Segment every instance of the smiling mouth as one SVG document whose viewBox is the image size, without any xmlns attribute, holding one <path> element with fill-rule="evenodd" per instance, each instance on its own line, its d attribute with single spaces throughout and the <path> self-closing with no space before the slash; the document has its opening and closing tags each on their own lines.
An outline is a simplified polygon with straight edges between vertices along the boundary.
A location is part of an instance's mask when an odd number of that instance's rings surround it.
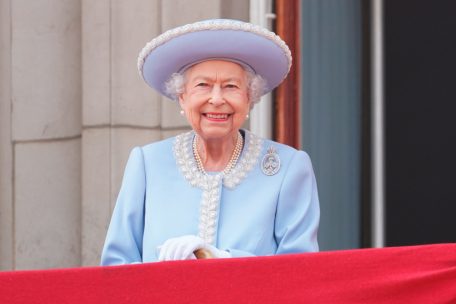
<svg viewBox="0 0 456 304">
<path fill-rule="evenodd" d="M 203 116 L 207 118 L 208 120 L 217 121 L 226 121 L 231 115 L 232 114 L 224 113 L 203 113 Z"/>
</svg>

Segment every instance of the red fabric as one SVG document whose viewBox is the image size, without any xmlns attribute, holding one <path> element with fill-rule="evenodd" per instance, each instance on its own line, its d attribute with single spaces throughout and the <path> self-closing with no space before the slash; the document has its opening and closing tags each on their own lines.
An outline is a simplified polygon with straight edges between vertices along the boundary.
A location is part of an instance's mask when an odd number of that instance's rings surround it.
<svg viewBox="0 0 456 304">
<path fill-rule="evenodd" d="M 216 260 L 200 260 L 156 263 L 137 265 L 34 271 L 0 272 L 0 303 L 81 303 L 86 304 L 99 303 L 310 303 L 456 303 L 456 244 L 435 245 L 341 251 L 294 255 Z"/>
</svg>

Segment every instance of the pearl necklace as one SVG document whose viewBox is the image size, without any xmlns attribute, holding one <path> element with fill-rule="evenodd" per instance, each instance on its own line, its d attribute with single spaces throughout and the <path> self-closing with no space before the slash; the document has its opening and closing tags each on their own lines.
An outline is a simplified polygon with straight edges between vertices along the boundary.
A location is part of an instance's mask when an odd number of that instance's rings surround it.
<svg viewBox="0 0 456 304">
<path fill-rule="evenodd" d="M 243 146 L 243 138 L 239 131 L 238 134 L 234 150 L 229 161 L 227 165 L 222 172 L 224 174 L 222 175 L 227 175 L 235 166 L 240 156 Z M 207 174 L 205 170 L 200 156 L 197 149 L 197 135 L 195 135 L 192 146 L 193 152 L 199 171 L 204 174 Z"/>
</svg>

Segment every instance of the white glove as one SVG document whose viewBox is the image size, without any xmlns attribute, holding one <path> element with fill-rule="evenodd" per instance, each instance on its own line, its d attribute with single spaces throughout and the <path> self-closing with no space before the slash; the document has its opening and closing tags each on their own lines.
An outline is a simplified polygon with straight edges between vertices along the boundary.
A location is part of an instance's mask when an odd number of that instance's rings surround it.
<svg viewBox="0 0 456 304">
<path fill-rule="evenodd" d="M 193 253 L 196 249 L 205 249 L 209 251 L 214 257 L 219 258 L 227 258 L 231 257 L 230 253 L 226 251 L 220 250 L 213 246 L 205 243 L 202 239 L 196 236 L 192 235 L 183 236 L 169 239 L 163 244 L 159 247 L 160 251 L 158 260 L 161 261 L 180 260 L 197 259 Z"/>
</svg>

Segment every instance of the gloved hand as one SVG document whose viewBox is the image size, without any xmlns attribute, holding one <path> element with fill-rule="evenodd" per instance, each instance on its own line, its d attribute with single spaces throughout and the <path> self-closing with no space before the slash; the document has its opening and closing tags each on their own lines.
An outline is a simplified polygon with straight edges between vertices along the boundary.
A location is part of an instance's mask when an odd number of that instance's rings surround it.
<svg viewBox="0 0 456 304">
<path fill-rule="evenodd" d="M 163 245 L 159 247 L 160 251 L 158 261 L 183 260 L 194 259 L 196 258 L 193 252 L 198 249 L 205 249 L 209 251 L 214 257 L 219 258 L 226 258 L 231 257 L 230 253 L 226 251 L 220 250 L 213 246 L 205 243 L 201 238 L 193 235 L 184 236 L 168 239 Z"/>
</svg>

